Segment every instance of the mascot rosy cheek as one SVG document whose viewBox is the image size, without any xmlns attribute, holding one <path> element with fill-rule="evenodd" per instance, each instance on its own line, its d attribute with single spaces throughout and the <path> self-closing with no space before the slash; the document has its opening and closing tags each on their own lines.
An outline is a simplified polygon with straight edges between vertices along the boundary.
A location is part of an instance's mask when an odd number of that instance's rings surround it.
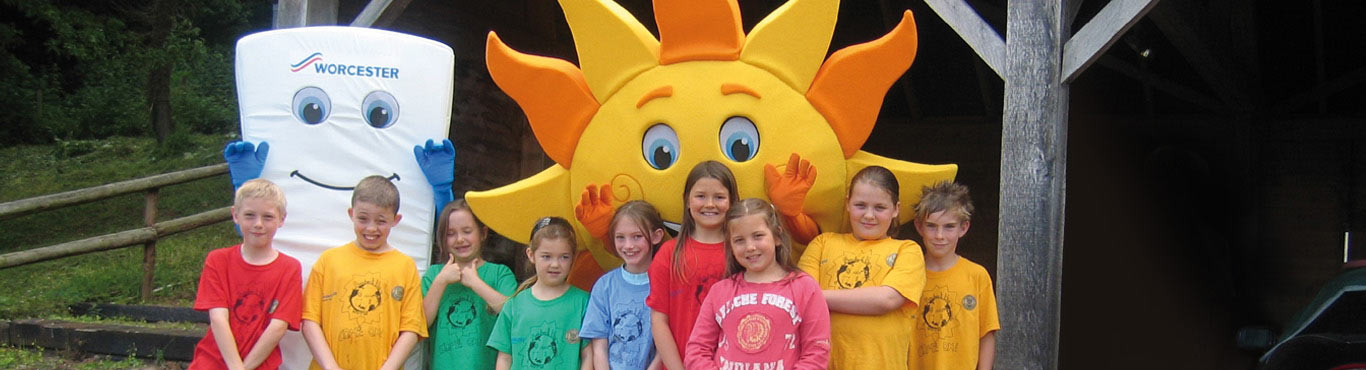
<svg viewBox="0 0 1366 370">
<path fill-rule="evenodd" d="M 790 0 L 744 35 L 736 0 L 654 0 L 654 10 L 661 37 L 657 41 L 630 13 L 610 0 L 559 0 L 575 38 L 580 63 L 577 67 L 563 60 L 524 54 L 510 49 L 493 32 L 488 36 L 487 63 L 495 82 L 522 107 L 542 148 L 557 164 L 534 176 L 501 188 L 465 195 L 476 213 L 495 231 L 524 243 L 535 218 L 554 215 L 573 220 L 586 251 L 575 266 L 570 281 L 586 289 L 597 275 L 622 263 L 596 239 L 605 235 L 612 204 L 641 198 L 656 206 L 668 222 L 679 223 L 683 214 L 682 191 L 686 175 L 695 164 L 708 160 L 721 161 L 737 176 L 740 198 L 761 197 L 775 201 L 789 221 L 806 222 L 809 230 L 839 231 L 848 229 L 842 202 L 850 177 L 865 166 L 878 165 L 891 169 L 901 183 L 901 214 L 910 215 L 924 185 L 954 178 L 956 165 L 925 165 L 889 159 L 858 150 L 872 131 L 885 92 L 909 66 L 916 52 L 916 30 L 909 10 L 894 30 L 880 39 L 842 49 L 825 59 L 838 11 L 838 0 Z M 606 188 L 598 198 L 599 184 Z"/>
<path fill-rule="evenodd" d="M 447 138 L 450 120 L 454 57 L 451 48 L 434 41 L 388 31 L 350 27 L 306 27 L 258 33 L 244 37 L 237 44 L 236 69 L 243 142 L 230 143 L 224 151 L 235 187 L 256 176 L 276 182 L 285 192 L 287 200 L 287 221 L 274 237 L 274 247 L 300 261 L 305 281 L 312 265 L 324 250 L 350 242 L 356 238 L 348 214 L 352 187 L 363 177 L 376 174 L 388 178 L 399 188 L 401 221 L 392 230 L 387 242 L 415 260 L 420 272 L 429 265 L 433 216 L 451 198 L 454 152 Z M 298 332 L 289 332 L 281 343 L 286 369 L 306 368 L 311 357 Z"/>
</svg>

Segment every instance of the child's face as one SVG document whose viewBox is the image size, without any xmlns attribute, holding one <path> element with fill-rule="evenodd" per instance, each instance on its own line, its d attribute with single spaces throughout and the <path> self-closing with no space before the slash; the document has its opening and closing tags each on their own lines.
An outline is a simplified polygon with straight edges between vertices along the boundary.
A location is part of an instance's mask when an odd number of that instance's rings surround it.
<svg viewBox="0 0 1366 370">
<path fill-rule="evenodd" d="M 712 178 L 700 178 L 689 191 L 687 208 L 693 220 L 699 228 L 712 229 L 719 229 L 723 223 L 725 215 L 729 208 L 730 202 L 729 192 L 719 180 Z"/>
<path fill-rule="evenodd" d="M 242 199 L 240 206 L 234 207 L 232 214 L 234 222 L 241 230 L 243 238 L 243 245 L 249 247 L 269 247 L 278 228 L 283 225 L 284 215 L 278 204 L 270 200 L 255 198 Z"/>
<path fill-rule="evenodd" d="M 356 202 L 352 208 L 348 209 L 348 213 L 352 221 L 357 243 L 360 247 L 368 251 L 383 251 L 387 246 L 387 239 L 391 230 L 401 220 L 401 215 L 396 214 L 393 210 L 366 202 Z"/>
<path fill-rule="evenodd" d="M 566 239 L 549 238 L 541 240 L 538 247 L 533 251 L 532 247 L 526 249 L 528 258 L 534 263 L 537 276 L 537 283 L 553 287 L 562 285 L 566 283 L 568 274 L 572 266 L 573 258 L 573 249 Z"/>
<path fill-rule="evenodd" d="M 642 229 L 636 222 L 626 219 L 619 222 L 613 232 L 613 243 L 619 256 L 624 260 L 627 266 L 640 267 L 648 267 L 652 257 L 651 249 L 653 244 L 657 243 L 662 236 L 662 230 L 654 230 L 657 232 L 649 232 Z"/>
<path fill-rule="evenodd" d="M 486 235 L 486 230 L 482 229 L 475 221 L 473 215 L 467 210 L 458 210 L 449 214 L 447 222 L 447 228 L 444 235 L 444 241 L 450 253 L 460 262 L 469 262 L 480 256 L 482 243 Z"/>
<path fill-rule="evenodd" d="M 852 188 L 846 206 L 853 234 L 861 240 L 874 240 L 886 237 L 892 221 L 899 215 L 899 209 L 897 201 L 893 199 L 889 192 L 876 186 L 862 182 L 856 182 Z"/>
<path fill-rule="evenodd" d="M 961 219 L 952 212 L 946 211 L 932 212 L 923 220 L 915 220 L 915 227 L 923 239 L 927 257 L 934 258 L 945 258 L 956 254 L 956 248 L 959 240 L 967 231 L 969 227 L 969 222 Z"/>
<path fill-rule="evenodd" d="M 777 244 L 774 236 L 763 215 L 753 214 L 730 220 L 728 226 L 728 236 L 731 246 L 731 253 L 748 274 L 768 275 L 780 269 L 775 262 Z"/>
</svg>

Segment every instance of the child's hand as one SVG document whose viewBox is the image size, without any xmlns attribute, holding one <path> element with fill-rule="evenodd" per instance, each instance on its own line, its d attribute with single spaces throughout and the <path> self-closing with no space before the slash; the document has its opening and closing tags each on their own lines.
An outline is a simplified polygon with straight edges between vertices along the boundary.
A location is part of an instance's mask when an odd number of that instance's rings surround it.
<svg viewBox="0 0 1366 370">
<path fill-rule="evenodd" d="M 464 266 L 460 266 L 459 270 L 460 274 L 459 281 L 462 284 L 468 287 L 474 282 L 479 280 L 477 269 L 477 267 L 473 263 Z"/>
<path fill-rule="evenodd" d="M 589 184 L 581 195 L 581 200 L 575 207 L 575 217 L 584 227 L 589 236 L 599 240 L 606 240 L 613 214 L 611 186 L 607 184 L 600 186 Z"/>
<path fill-rule="evenodd" d="M 434 280 L 438 282 L 442 282 L 447 285 L 458 283 L 462 280 L 462 273 L 461 269 L 455 261 L 454 255 L 452 254 L 445 265 Z"/>
<path fill-rule="evenodd" d="M 235 141 L 226 145 L 223 152 L 224 159 L 229 166 L 230 178 L 235 189 L 247 181 L 260 177 L 269 151 L 269 143 L 262 141 L 258 148 L 250 142 L 242 141 Z"/>
<path fill-rule="evenodd" d="M 791 217 L 802 213 L 804 201 L 808 192 L 814 184 L 817 174 L 816 168 L 807 160 L 801 159 L 797 153 L 792 153 L 785 168 L 784 172 L 780 175 L 772 164 L 765 164 L 765 177 L 767 185 L 768 198 L 783 215 Z"/>
</svg>

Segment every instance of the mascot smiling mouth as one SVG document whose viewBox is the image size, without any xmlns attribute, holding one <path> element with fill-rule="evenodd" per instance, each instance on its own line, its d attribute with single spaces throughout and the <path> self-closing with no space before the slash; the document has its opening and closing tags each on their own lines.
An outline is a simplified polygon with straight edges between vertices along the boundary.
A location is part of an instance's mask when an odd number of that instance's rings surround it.
<svg viewBox="0 0 1366 370">
<path fill-rule="evenodd" d="M 297 170 L 295 170 L 290 173 L 290 177 L 297 177 L 309 183 L 326 189 L 342 191 L 349 191 L 354 190 L 354 187 L 344 187 L 325 184 L 314 180 L 304 175 Z M 392 173 L 387 179 L 391 181 L 399 181 L 400 177 L 396 173 Z"/>
</svg>

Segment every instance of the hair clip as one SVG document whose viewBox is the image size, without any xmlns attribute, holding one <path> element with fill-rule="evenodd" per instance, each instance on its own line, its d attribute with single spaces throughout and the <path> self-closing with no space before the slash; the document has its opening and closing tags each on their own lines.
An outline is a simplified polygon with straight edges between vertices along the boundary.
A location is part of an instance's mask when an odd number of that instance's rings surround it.
<svg viewBox="0 0 1366 370">
<path fill-rule="evenodd" d="M 558 224 L 563 226 L 572 228 L 568 222 L 564 219 L 560 217 L 551 216 L 547 216 L 541 218 L 537 220 L 533 227 L 531 234 L 531 238 L 534 238 L 535 234 L 540 230 L 545 227 L 551 224 Z"/>
</svg>

